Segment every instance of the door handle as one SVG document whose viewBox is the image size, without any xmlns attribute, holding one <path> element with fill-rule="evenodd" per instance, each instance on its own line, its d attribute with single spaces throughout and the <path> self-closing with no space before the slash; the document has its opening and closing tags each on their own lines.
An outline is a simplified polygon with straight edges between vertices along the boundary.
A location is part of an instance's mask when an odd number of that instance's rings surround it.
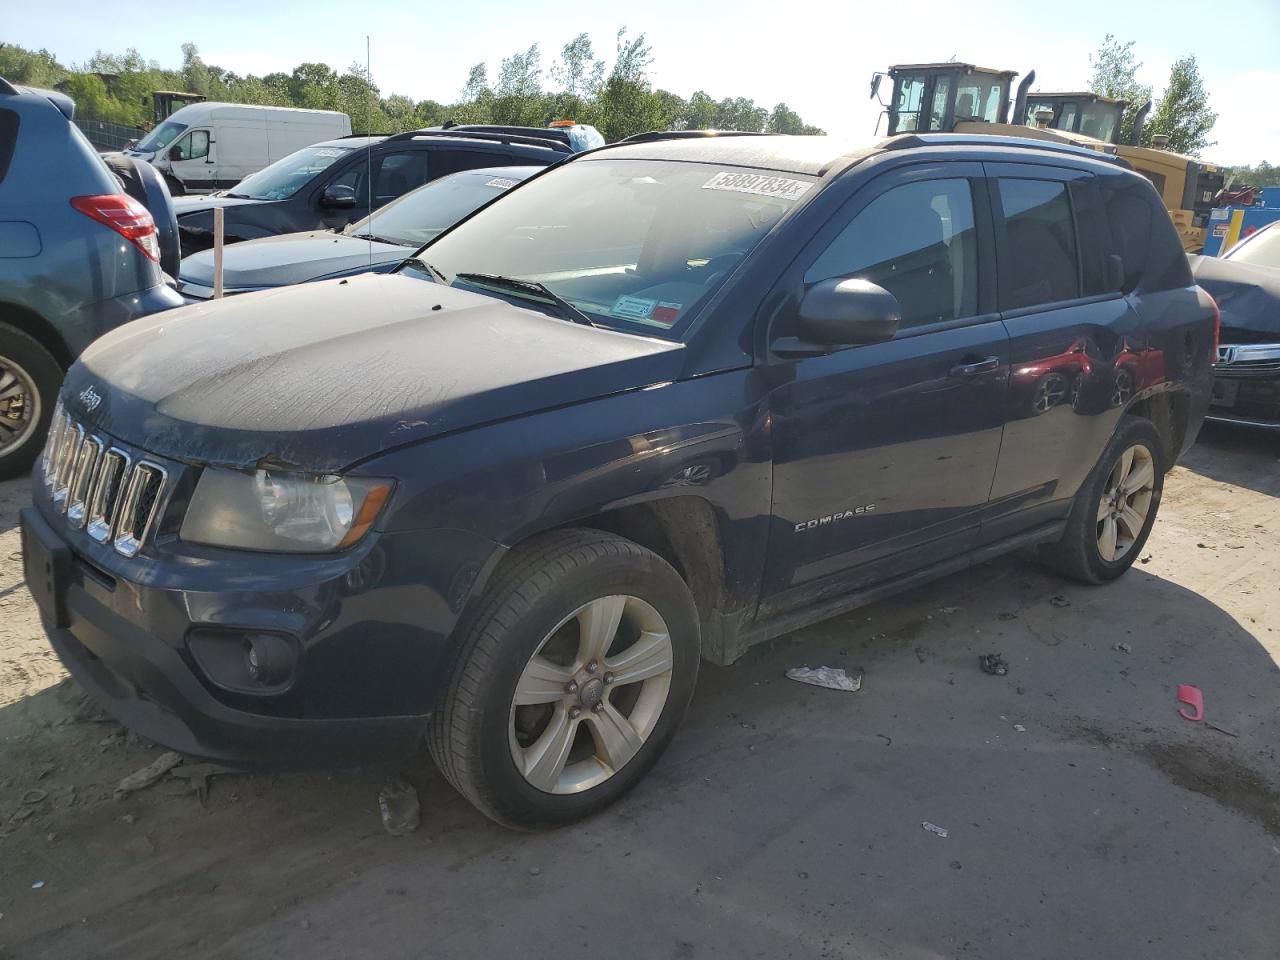
<svg viewBox="0 0 1280 960">
<path fill-rule="evenodd" d="M 999 357 L 993 356 L 984 359 L 957 365 L 951 368 L 948 374 L 952 377 L 971 377 L 995 371 L 999 368 L 1000 362 Z"/>
</svg>

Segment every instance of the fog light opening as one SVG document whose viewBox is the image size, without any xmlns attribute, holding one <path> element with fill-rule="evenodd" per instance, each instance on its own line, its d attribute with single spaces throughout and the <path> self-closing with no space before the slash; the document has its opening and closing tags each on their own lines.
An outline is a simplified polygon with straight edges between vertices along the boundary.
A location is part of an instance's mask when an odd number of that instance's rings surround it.
<svg viewBox="0 0 1280 960">
<path fill-rule="evenodd" d="M 243 644 L 245 669 L 250 679 L 255 683 L 268 687 L 279 685 L 288 679 L 292 670 L 293 655 L 288 642 L 282 637 L 269 634 L 252 634 L 246 636 Z"/>
</svg>

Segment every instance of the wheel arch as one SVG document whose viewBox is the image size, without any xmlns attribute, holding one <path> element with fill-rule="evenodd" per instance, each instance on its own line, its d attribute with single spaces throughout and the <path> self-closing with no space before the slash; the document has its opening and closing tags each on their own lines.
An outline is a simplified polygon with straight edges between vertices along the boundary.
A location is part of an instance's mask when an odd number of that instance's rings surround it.
<svg viewBox="0 0 1280 960">
<path fill-rule="evenodd" d="M 26 307 L 6 301 L 0 301 L 0 322 L 11 325 L 34 339 L 50 352 L 64 371 L 70 366 L 74 359 L 70 350 L 55 326 L 39 314 Z"/>
<path fill-rule="evenodd" d="M 1191 397 L 1187 392 L 1180 390 L 1166 390 L 1145 394 L 1134 400 L 1126 410 L 1126 414 L 1140 416 L 1151 421 L 1159 432 L 1166 456 L 1166 461 L 1163 466 L 1166 473 L 1174 466 L 1183 450 L 1183 446 L 1186 441 L 1191 411 Z"/>
</svg>

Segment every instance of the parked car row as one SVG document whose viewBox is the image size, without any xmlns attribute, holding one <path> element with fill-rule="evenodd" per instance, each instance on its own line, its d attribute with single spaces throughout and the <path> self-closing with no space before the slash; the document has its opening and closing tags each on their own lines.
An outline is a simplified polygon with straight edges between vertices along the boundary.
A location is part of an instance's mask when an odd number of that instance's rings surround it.
<svg viewBox="0 0 1280 960">
<path fill-rule="evenodd" d="M 26 575 L 55 651 L 94 699 L 147 738 L 190 754 L 243 765 L 357 762 L 409 752 L 424 739 L 448 781 L 492 819 L 524 829 L 571 822 L 616 800 L 642 778 L 677 731 L 702 660 L 729 664 L 753 644 L 1019 547 L 1034 546 L 1063 574 L 1094 584 L 1119 578 L 1139 555 L 1158 513 L 1164 475 L 1195 437 L 1209 405 L 1217 346 L 1217 307 L 1193 279 L 1174 227 L 1151 183 L 1104 155 L 1045 142 L 953 134 L 901 135 L 867 148 L 820 137 L 650 137 L 575 154 L 508 131 L 448 131 L 327 142 L 280 161 L 218 198 L 243 243 L 227 249 L 231 290 L 304 283 L 209 301 L 209 260 L 198 253 L 179 272 L 188 307 L 134 322 L 98 339 L 69 370 L 22 526 Z M 405 178 L 385 193 L 373 182 L 389 170 Z"/>
</svg>

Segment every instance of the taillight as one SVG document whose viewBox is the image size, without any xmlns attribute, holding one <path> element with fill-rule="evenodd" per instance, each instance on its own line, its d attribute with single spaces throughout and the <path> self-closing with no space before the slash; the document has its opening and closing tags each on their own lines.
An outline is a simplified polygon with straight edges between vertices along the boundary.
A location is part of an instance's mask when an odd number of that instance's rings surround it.
<svg viewBox="0 0 1280 960">
<path fill-rule="evenodd" d="M 157 231 L 153 218 L 146 208 L 132 198 L 122 194 L 83 196 L 71 198 L 71 205 L 79 212 L 112 229 L 131 242 L 152 261 L 159 263 L 160 255 Z"/>
</svg>

